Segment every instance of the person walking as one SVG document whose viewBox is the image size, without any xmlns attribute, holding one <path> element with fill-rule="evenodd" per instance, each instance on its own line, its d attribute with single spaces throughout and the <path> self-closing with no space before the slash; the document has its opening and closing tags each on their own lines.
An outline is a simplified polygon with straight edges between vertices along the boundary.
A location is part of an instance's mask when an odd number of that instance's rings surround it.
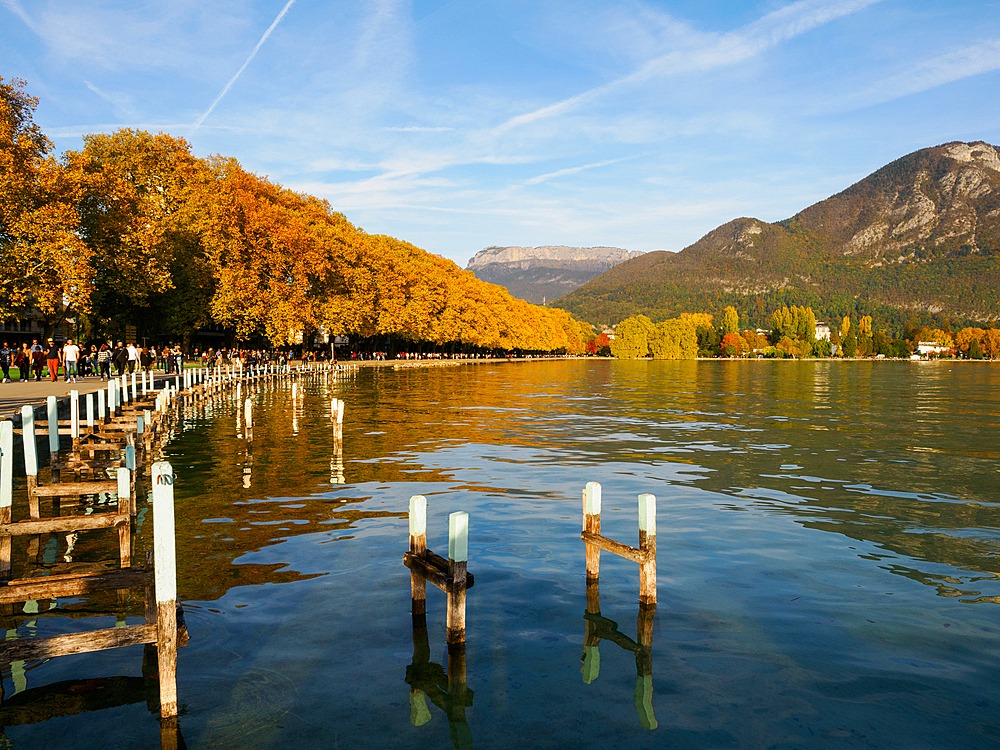
<svg viewBox="0 0 1000 750">
<path fill-rule="evenodd" d="M 31 351 L 26 343 L 21 346 L 16 356 L 14 364 L 18 367 L 20 375 L 20 381 L 25 382 L 29 381 L 31 368 Z"/>
<path fill-rule="evenodd" d="M 113 361 L 118 372 L 119 377 L 123 376 L 128 363 L 128 354 L 123 342 L 119 341 L 118 344 L 113 353 Z"/>
<path fill-rule="evenodd" d="M 78 365 L 80 354 L 80 348 L 74 344 L 72 339 L 68 339 L 66 344 L 62 347 L 61 358 L 63 363 L 65 382 L 78 382 Z"/>
<path fill-rule="evenodd" d="M 148 375 L 151 371 L 154 359 L 147 347 L 142 347 L 139 353 L 139 365 Z"/>
<path fill-rule="evenodd" d="M 110 380 L 111 375 L 112 352 L 107 342 L 102 344 L 100 349 L 97 353 L 97 364 L 102 381 Z"/>
<path fill-rule="evenodd" d="M 3 373 L 3 382 L 7 383 L 11 382 L 9 375 L 9 370 L 12 363 L 12 357 L 16 354 L 17 350 L 11 348 L 8 342 L 4 342 L 2 348 L 0 348 L 0 369 Z"/>
<path fill-rule="evenodd" d="M 139 364 L 139 351 L 134 343 L 129 343 L 126 349 L 128 359 L 127 364 L 129 375 L 135 372 Z"/>
<path fill-rule="evenodd" d="M 50 382 L 56 382 L 58 379 L 58 373 L 61 356 L 60 348 L 55 343 L 54 339 L 50 338 L 47 340 L 48 346 L 44 356 L 47 363 L 50 378 Z"/>
</svg>

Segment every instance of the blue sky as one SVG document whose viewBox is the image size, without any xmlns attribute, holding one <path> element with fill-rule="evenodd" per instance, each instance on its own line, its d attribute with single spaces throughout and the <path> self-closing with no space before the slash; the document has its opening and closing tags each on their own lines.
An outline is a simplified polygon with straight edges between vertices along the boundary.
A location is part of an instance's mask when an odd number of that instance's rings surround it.
<svg viewBox="0 0 1000 750">
<path fill-rule="evenodd" d="M 60 150 L 80 147 L 80 135 L 128 126 L 187 138 L 198 156 L 221 153 L 290 188 L 322 196 L 364 230 L 396 236 L 462 264 L 486 245 L 612 245 L 634 250 L 680 250 L 720 224 L 742 215 L 776 222 L 842 189 L 886 163 L 913 150 L 953 140 L 1000 140 L 1000 3 L 950 0 L 803 0 L 799 2 L 608 2 L 600 0 L 410 0 L 155 0 L 0 0 L 0 76 L 24 78 L 41 101 L 36 119 Z"/>
</svg>

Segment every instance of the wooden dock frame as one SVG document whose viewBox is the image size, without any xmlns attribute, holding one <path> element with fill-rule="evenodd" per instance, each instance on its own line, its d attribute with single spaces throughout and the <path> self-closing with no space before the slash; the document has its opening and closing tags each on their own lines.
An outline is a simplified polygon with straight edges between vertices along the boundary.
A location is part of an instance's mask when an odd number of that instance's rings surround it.
<svg viewBox="0 0 1000 750">
<path fill-rule="evenodd" d="M 447 641 L 449 645 L 465 642 L 466 591 L 474 585 L 474 577 L 467 570 L 468 548 L 468 514 L 462 510 L 449 515 L 449 556 L 447 560 L 428 549 L 426 545 L 426 512 L 427 502 L 425 496 L 417 495 L 410 498 L 409 507 L 409 551 L 404 554 L 403 562 L 411 571 L 411 610 L 413 614 L 426 614 L 426 582 L 429 581 L 447 594 Z"/>
<path fill-rule="evenodd" d="M 472 705 L 474 693 L 467 687 L 465 637 L 466 591 L 474 585 L 474 575 L 467 570 L 468 552 L 468 513 L 456 512 L 449 515 L 449 560 L 426 548 L 426 497 L 417 494 L 409 499 L 409 551 L 404 554 L 403 562 L 411 572 L 411 604 L 414 652 L 413 661 L 406 671 L 406 681 L 410 688 L 411 724 L 421 726 L 431 719 L 425 700 L 425 695 L 448 716 L 451 740 L 454 750 L 473 750 L 472 734 L 466 719 L 465 710 Z M 427 580 L 447 593 L 447 636 L 448 666 L 446 675 L 440 665 L 431 663 L 426 616 L 426 584 Z"/>
<path fill-rule="evenodd" d="M 159 669 L 160 715 L 167 724 L 161 724 L 161 736 L 165 726 L 167 739 L 177 730 L 169 720 L 177 716 L 176 677 L 177 648 L 187 643 L 187 631 L 177 605 L 173 504 L 173 473 L 169 463 L 159 462 L 153 468 L 153 521 L 154 551 L 147 552 L 145 566 L 124 566 L 120 569 L 95 574 L 79 573 L 0 581 L 0 604 L 12 604 L 25 601 L 79 596 L 101 591 L 143 588 L 145 593 L 145 624 L 0 642 L 0 664 L 96 651 L 138 644 L 156 644 Z M 9 499 L 12 433 L 11 422 L 2 422 L 0 428 L 0 503 Z M 129 484 L 122 467 L 119 471 L 119 484 L 123 491 Z M 10 505 L 6 505 L 0 514 L 8 517 L 4 527 L 15 525 L 9 522 Z M 9 551 L 9 532 L 3 544 Z"/>
<path fill-rule="evenodd" d="M 600 666 L 599 644 L 601 640 L 609 640 L 622 648 L 635 654 L 637 677 L 634 699 L 639 722 L 644 729 L 651 730 L 658 726 L 652 706 L 652 634 L 656 605 L 656 500 L 652 494 L 639 494 L 638 499 L 639 531 L 639 547 L 635 548 L 601 536 L 601 484 L 589 481 L 583 493 L 584 518 L 582 538 L 586 544 L 586 594 L 585 629 L 581 671 L 586 685 L 597 680 Z M 640 596 L 637 624 L 637 639 L 633 641 L 619 631 L 617 623 L 601 615 L 599 595 L 599 576 L 600 554 L 603 549 L 640 564 Z"/>
</svg>

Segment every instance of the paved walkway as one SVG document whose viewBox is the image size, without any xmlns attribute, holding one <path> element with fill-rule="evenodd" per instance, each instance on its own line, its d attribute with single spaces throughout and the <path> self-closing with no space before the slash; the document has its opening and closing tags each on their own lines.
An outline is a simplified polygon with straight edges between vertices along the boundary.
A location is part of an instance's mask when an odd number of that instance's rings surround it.
<svg viewBox="0 0 1000 750">
<path fill-rule="evenodd" d="M 61 379 L 51 382 L 46 378 L 39 382 L 32 380 L 26 382 L 14 381 L 10 383 L 0 383 L 0 420 L 9 419 L 15 415 L 19 415 L 22 406 L 44 404 L 48 396 L 67 397 L 71 390 L 77 390 L 82 395 L 107 388 L 107 381 L 103 381 L 99 378 L 88 377 L 78 379 L 77 383 L 68 383 Z M 161 382 L 167 377 L 162 373 L 153 373 L 157 382 Z"/>
</svg>

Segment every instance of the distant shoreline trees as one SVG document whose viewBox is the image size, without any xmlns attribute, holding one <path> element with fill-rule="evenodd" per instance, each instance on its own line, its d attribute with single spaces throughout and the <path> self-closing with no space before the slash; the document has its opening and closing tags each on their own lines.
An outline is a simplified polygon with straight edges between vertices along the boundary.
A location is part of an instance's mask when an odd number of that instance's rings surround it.
<svg viewBox="0 0 1000 750">
<path fill-rule="evenodd" d="M 807 306 L 782 307 L 771 314 L 772 329 L 765 332 L 749 329 L 739 330 L 739 316 L 734 307 L 728 305 L 723 312 L 717 327 L 711 314 L 687 314 L 657 324 L 644 315 L 630 317 L 619 323 L 609 351 L 616 358 L 692 359 L 699 357 L 822 358 L 839 357 L 909 358 L 922 344 L 932 358 L 962 357 L 972 359 L 1000 359 L 1000 329 L 965 327 L 953 334 L 947 321 L 941 329 L 908 324 L 900 338 L 893 339 L 883 330 L 877 329 L 871 316 L 862 316 L 856 323 L 848 315 L 830 327 L 830 339 L 816 338 L 817 322 L 813 311 Z"/>
</svg>

